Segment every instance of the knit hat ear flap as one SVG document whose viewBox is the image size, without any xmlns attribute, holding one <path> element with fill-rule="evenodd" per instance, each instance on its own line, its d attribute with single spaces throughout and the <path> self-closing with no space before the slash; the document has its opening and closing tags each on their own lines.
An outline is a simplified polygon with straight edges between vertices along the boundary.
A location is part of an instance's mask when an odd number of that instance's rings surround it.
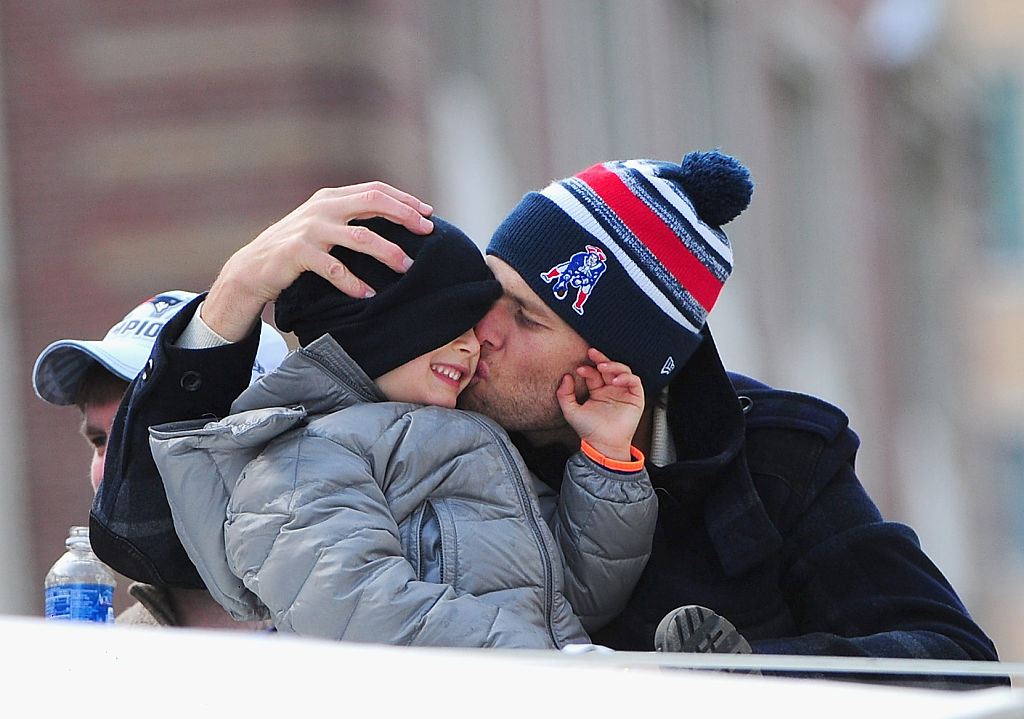
<svg viewBox="0 0 1024 719">
<path fill-rule="evenodd" d="M 748 207 L 753 187 L 748 170 L 732 157 L 714 151 L 689 153 L 680 164 L 641 159 L 600 163 L 525 196 L 496 230 L 486 251 L 509 264 L 544 302 L 587 342 L 615 360 L 627 363 L 642 380 L 648 393 L 667 385 L 703 340 L 701 331 L 732 269 L 732 247 L 720 227 Z"/>
</svg>

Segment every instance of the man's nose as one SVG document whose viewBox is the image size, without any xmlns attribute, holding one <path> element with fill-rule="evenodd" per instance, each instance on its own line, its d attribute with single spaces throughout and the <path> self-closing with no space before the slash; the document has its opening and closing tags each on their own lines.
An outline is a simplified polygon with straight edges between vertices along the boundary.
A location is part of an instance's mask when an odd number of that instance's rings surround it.
<svg viewBox="0 0 1024 719">
<path fill-rule="evenodd" d="M 493 349 L 501 346 L 503 335 L 500 328 L 501 324 L 499 313 L 502 313 L 497 304 L 488 311 L 488 313 L 474 326 L 474 332 L 481 348 L 488 347 L 486 348 Z"/>
</svg>

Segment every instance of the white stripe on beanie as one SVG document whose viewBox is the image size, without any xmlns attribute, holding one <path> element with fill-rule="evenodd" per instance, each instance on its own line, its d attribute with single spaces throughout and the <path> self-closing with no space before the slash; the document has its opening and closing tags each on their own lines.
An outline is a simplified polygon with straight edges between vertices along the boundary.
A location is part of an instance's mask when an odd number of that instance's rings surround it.
<svg viewBox="0 0 1024 719">
<path fill-rule="evenodd" d="M 612 241 L 617 243 L 627 255 L 628 265 L 646 276 L 646 283 L 633 280 L 642 289 L 653 288 L 657 292 L 667 298 L 685 319 L 681 326 L 699 328 L 706 320 L 707 310 L 686 285 L 661 260 L 645 238 L 639 237 L 625 217 L 619 215 L 620 210 L 612 207 L 602 195 L 586 180 L 578 175 L 561 181 L 571 194 L 575 194 L 580 203 L 609 227 Z M 693 242 L 685 242 L 679 236 L 679 231 L 689 236 L 689 231 L 677 221 L 674 226 L 663 222 L 659 216 L 659 220 L 671 233 L 683 249 Z M 627 186 L 627 190 L 650 210 L 646 203 Z M 609 173 L 620 179 L 618 173 Z"/>
<path fill-rule="evenodd" d="M 674 322 L 693 333 L 699 333 L 700 328 L 688 319 L 665 294 L 622 248 L 617 241 L 608 234 L 595 217 L 592 210 L 571 193 L 563 183 L 573 181 L 577 178 L 569 178 L 562 182 L 554 182 L 540 192 L 553 202 L 574 221 L 601 243 L 613 254 L 631 279 L 646 296 L 665 314 Z M 590 195 L 596 196 L 585 183 L 579 182 Z M 691 296 L 690 300 L 696 308 L 701 307 Z M 623 231 L 632 237 L 632 232 L 623 226 Z M 603 201 L 598 205 L 610 212 Z"/>
<path fill-rule="evenodd" d="M 614 170 L 613 165 L 620 164 L 642 173 L 647 180 L 658 189 L 662 197 L 674 206 L 690 223 L 703 239 L 728 265 L 728 270 L 732 270 L 733 254 L 725 234 L 710 227 L 698 217 L 689 199 L 679 184 L 655 175 L 652 170 L 656 163 L 646 160 L 632 160 L 619 163 L 607 163 L 608 168 Z M 648 203 L 657 213 L 657 203 Z M 627 182 L 632 189 L 633 185 Z"/>
</svg>

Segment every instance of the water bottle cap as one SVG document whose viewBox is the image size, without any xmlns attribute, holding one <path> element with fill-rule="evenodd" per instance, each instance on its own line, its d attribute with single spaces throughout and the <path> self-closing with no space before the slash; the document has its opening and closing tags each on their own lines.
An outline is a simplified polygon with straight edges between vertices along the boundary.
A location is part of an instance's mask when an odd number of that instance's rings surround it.
<svg viewBox="0 0 1024 719">
<path fill-rule="evenodd" d="M 91 545 L 89 537 L 89 528 L 86 526 L 71 526 L 65 544 L 69 548 L 75 545 L 80 545 L 85 544 L 91 551 Z"/>
</svg>

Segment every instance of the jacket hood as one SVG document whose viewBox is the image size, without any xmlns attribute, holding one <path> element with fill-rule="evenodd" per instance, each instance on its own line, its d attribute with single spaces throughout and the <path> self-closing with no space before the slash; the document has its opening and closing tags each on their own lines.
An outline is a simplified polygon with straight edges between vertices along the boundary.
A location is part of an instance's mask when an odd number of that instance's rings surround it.
<svg viewBox="0 0 1024 719">
<path fill-rule="evenodd" d="M 231 414 L 254 409 L 302 405 L 309 415 L 327 414 L 358 403 L 386 401 L 386 397 L 367 375 L 330 335 L 326 334 L 306 346 L 290 353 L 276 370 L 270 373 L 241 393 L 231 406 Z"/>
</svg>

